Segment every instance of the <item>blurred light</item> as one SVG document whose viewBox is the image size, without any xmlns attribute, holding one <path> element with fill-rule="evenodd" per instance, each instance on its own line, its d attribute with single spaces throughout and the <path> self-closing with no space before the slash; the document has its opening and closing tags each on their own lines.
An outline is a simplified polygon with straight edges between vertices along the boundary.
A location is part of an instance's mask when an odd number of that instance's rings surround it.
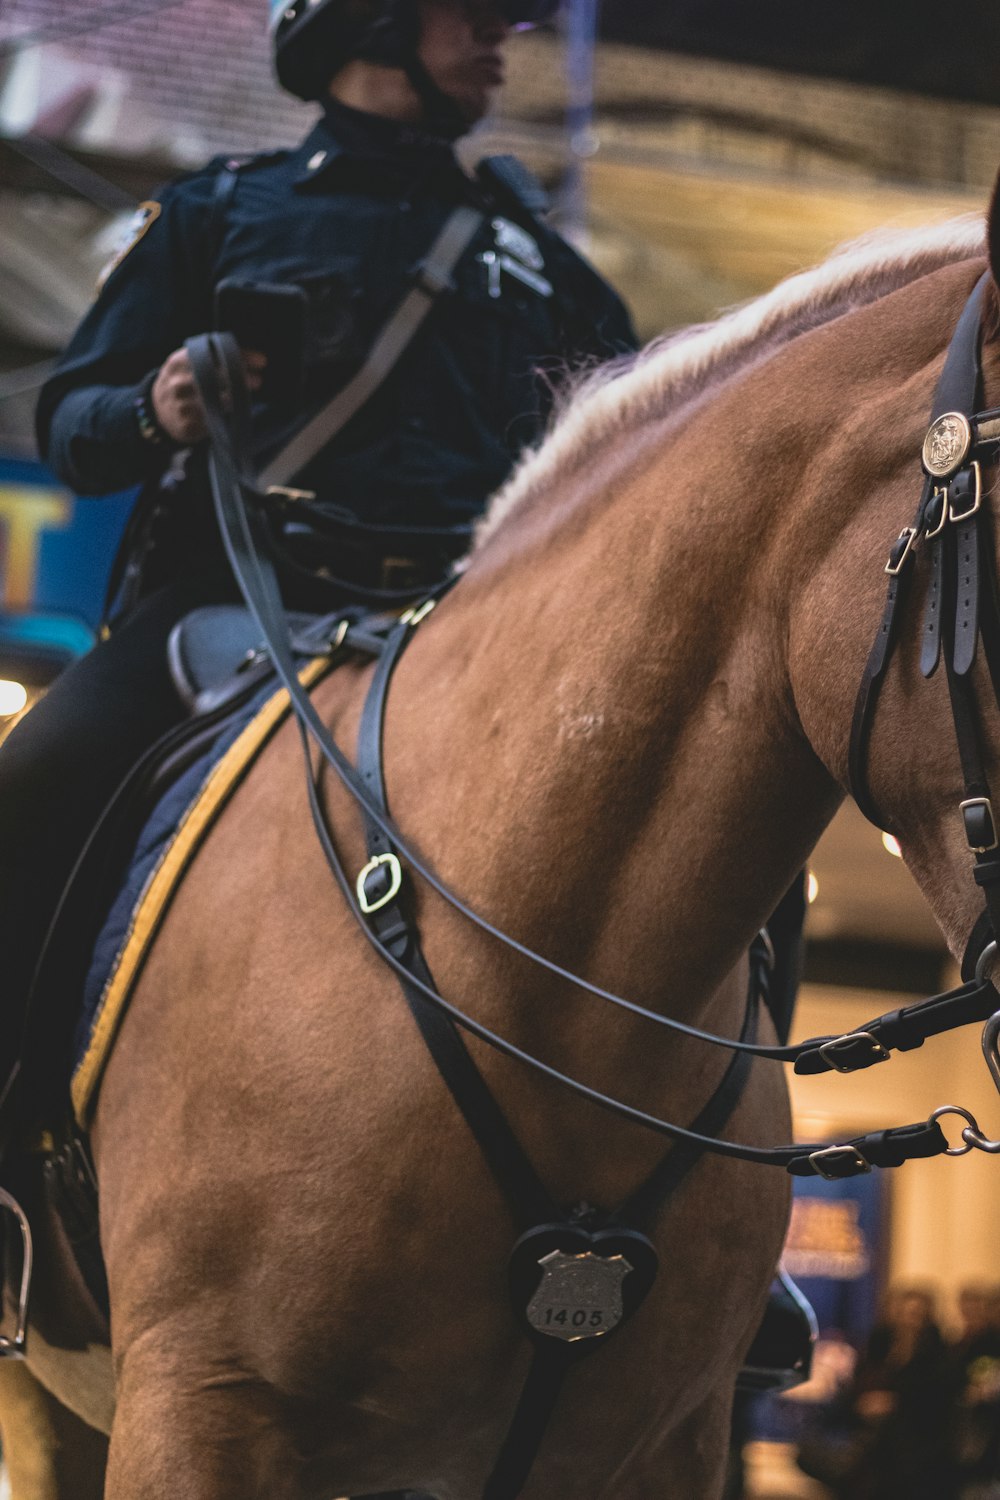
<svg viewBox="0 0 1000 1500">
<path fill-rule="evenodd" d="M 20 683 L 12 680 L 0 679 L 0 718 L 11 717 L 21 712 L 26 707 L 28 695 L 26 688 Z"/>
<path fill-rule="evenodd" d="M 808 904 L 813 904 L 817 898 L 819 893 L 819 883 L 815 873 L 810 870 L 807 875 L 807 882 L 806 891 Z"/>
<path fill-rule="evenodd" d="M 902 858 L 902 851 L 898 840 L 891 834 L 884 832 L 882 834 L 882 843 L 887 852 L 898 858 Z"/>
</svg>

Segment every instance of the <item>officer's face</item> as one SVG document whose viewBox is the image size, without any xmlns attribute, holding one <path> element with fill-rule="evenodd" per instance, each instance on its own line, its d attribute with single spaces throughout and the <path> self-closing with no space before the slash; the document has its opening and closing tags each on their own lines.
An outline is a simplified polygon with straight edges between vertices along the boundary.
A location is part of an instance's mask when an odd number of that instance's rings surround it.
<svg viewBox="0 0 1000 1500">
<path fill-rule="evenodd" d="M 484 116 L 504 79 L 503 48 L 511 27 L 491 0 L 420 0 L 421 32 L 419 55 L 430 76 L 440 89 L 455 101 L 470 125 Z"/>
</svg>

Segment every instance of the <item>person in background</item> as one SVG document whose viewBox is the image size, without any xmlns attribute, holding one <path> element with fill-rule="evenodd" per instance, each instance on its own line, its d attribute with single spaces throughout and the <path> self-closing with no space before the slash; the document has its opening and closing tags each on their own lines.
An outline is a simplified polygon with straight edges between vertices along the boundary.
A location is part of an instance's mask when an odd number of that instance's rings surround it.
<svg viewBox="0 0 1000 1500">
<path fill-rule="evenodd" d="M 949 1500 L 953 1490 L 948 1438 L 949 1371 L 946 1346 L 936 1319 L 934 1296 L 921 1286 L 896 1286 L 887 1295 L 882 1321 L 875 1327 L 857 1367 L 845 1401 L 861 1436 L 857 1465 L 836 1493 L 845 1500 Z"/>
<path fill-rule="evenodd" d="M 1000 1289 L 989 1284 L 971 1283 L 960 1288 L 957 1301 L 962 1330 L 949 1350 L 949 1366 L 953 1384 L 950 1429 L 951 1456 L 955 1467 L 958 1500 L 1000 1500 Z"/>
</svg>

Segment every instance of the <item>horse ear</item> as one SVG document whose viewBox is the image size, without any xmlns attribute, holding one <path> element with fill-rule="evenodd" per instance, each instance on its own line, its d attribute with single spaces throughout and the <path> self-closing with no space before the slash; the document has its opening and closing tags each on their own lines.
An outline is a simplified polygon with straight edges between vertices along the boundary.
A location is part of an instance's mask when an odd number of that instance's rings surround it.
<svg viewBox="0 0 1000 1500">
<path fill-rule="evenodd" d="M 1000 334 L 1000 173 L 998 173 L 991 197 L 987 220 L 987 251 L 992 282 L 989 295 L 983 300 L 983 338 L 988 343 L 994 342 Z"/>
<path fill-rule="evenodd" d="M 993 189 L 987 220 L 987 247 L 990 268 L 995 289 L 1000 287 L 1000 175 L 999 173 Z"/>
</svg>

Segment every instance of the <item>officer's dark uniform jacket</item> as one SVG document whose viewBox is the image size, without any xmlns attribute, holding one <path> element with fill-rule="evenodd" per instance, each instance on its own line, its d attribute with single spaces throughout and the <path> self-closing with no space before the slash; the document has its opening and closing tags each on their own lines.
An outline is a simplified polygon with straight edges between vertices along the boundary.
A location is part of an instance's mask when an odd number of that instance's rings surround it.
<svg viewBox="0 0 1000 1500">
<path fill-rule="evenodd" d="M 42 394 L 38 412 L 39 445 L 58 474 L 79 492 L 100 494 L 150 478 L 162 470 L 165 454 L 140 436 L 133 404 L 143 379 L 189 336 L 214 327 L 214 288 L 223 281 L 296 284 L 307 296 L 304 388 L 255 409 L 257 458 L 265 461 L 353 374 L 454 207 L 467 202 L 484 210 L 485 224 L 455 271 L 455 291 L 444 296 L 386 384 L 338 437 L 294 482 L 372 523 L 449 527 L 468 523 L 507 476 L 518 454 L 541 434 L 551 399 L 548 379 L 568 362 L 612 357 L 636 345 L 627 313 L 611 289 L 562 239 L 536 220 L 531 211 L 532 179 L 504 171 L 471 179 L 457 164 L 449 144 L 333 103 L 299 149 L 262 156 L 241 165 L 231 186 L 220 161 L 167 187 L 159 199 L 160 213 L 112 273 Z M 539 246 L 545 267 L 524 277 L 497 268 L 504 219 L 527 230 Z M 201 484 L 178 520 L 175 549 L 189 557 L 215 545 Z"/>
</svg>

